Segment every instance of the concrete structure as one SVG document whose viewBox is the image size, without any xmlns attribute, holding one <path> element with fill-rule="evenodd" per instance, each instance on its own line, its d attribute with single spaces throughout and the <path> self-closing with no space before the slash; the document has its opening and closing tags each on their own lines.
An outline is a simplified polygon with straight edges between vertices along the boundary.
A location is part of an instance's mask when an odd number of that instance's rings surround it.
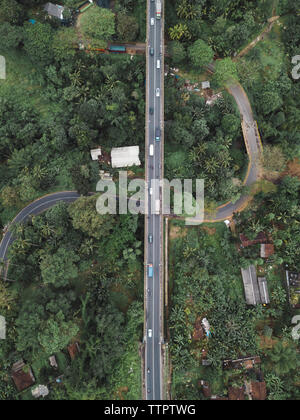
<svg viewBox="0 0 300 420">
<path fill-rule="evenodd" d="M 111 159 L 112 167 L 115 168 L 119 168 L 135 166 L 140 166 L 141 162 L 139 158 L 139 146 L 133 146 L 129 147 L 113 148 L 111 151 Z"/>
</svg>

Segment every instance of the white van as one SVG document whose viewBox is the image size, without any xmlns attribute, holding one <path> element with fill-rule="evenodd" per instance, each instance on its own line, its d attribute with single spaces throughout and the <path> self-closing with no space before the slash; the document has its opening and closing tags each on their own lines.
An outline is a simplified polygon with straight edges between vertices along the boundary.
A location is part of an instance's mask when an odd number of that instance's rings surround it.
<svg viewBox="0 0 300 420">
<path fill-rule="evenodd" d="M 148 337 L 151 338 L 152 336 L 152 329 L 148 329 Z"/>
<path fill-rule="evenodd" d="M 159 58 L 157 61 L 157 69 L 160 69 L 160 65 L 161 65 Z"/>
<path fill-rule="evenodd" d="M 151 144 L 149 150 L 150 157 L 151 156 L 155 155 L 154 154 L 154 148 L 153 144 Z"/>
</svg>

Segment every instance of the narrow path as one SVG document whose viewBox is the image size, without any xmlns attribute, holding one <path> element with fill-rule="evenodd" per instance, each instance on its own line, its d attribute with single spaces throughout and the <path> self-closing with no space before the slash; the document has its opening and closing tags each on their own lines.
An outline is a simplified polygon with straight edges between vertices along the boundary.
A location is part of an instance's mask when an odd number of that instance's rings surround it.
<svg viewBox="0 0 300 420">
<path fill-rule="evenodd" d="M 247 54 L 248 52 L 256 46 L 258 42 L 262 41 L 268 33 L 272 30 L 273 26 L 278 20 L 281 16 L 273 16 L 269 19 L 268 20 L 268 24 L 266 28 L 251 42 L 232 60 L 235 61 L 240 58 Z"/>
</svg>

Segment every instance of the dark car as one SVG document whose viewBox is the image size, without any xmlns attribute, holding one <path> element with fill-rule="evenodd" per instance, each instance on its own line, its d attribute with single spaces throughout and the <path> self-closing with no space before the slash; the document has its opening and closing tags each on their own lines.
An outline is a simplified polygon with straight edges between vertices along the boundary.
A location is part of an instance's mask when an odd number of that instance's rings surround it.
<svg viewBox="0 0 300 420">
<path fill-rule="evenodd" d="M 156 128 L 155 133 L 155 137 L 156 141 L 160 141 L 161 132 L 160 128 Z"/>
<path fill-rule="evenodd" d="M 150 55 L 153 56 L 154 56 L 154 48 L 150 48 Z"/>
<path fill-rule="evenodd" d="M 153 115 L 154 113 L 154 109 L 150 107 L 149 109 L 150 115 Z"/>
</svg>

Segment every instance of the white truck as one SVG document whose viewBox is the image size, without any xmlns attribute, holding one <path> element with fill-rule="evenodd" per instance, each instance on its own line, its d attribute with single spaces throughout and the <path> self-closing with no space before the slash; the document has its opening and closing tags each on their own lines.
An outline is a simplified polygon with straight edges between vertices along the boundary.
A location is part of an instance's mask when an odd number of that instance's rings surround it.
<svg viewBox="0 0 300 420">
<path fill-rule="evenodd" d="M 156 0 L 156 17 L 157 19 L 161 19 L 162 9 L 162 7 L 161 0 Z"/>
</svg>

